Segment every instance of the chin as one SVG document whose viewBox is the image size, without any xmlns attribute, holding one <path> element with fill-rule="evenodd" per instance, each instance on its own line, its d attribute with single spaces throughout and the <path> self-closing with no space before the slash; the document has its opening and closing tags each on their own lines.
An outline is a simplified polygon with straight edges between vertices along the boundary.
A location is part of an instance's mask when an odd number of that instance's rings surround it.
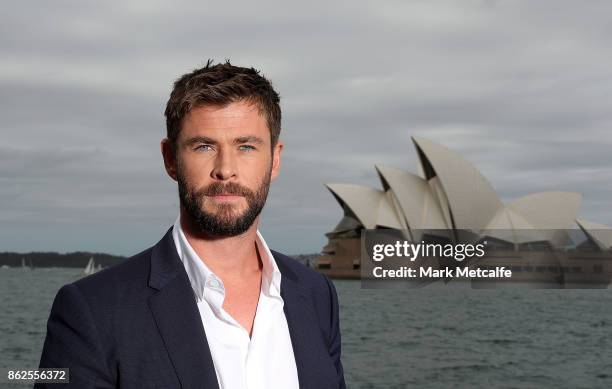
<svg viewBox="0 0 612 389">
<path fill-rule="evenodd" d="M 232 205 L 231 210 L 226 208 L 224 209 L 220 209 L 216 207 L 211 210 L 205 210 L 205 212 L 216 217 L 230 217 L 233 219 L 237 219 L 241 217 L 245 214 L 245 210 L 240 207 L 236 205 Z"/>
</svg>

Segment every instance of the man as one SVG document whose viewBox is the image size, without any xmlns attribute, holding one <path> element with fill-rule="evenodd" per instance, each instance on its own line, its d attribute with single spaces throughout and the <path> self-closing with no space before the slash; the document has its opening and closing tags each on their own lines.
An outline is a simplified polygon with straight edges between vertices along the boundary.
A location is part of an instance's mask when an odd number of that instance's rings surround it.
<svg viewBox="0 0 612 389">
<path fill-rule="evenodd" d="M 345 387 L 341 361 L 337 294 L 333 285 L 328 279 L 282 254 L 269 250 L 257 227 L 270 183 L 279 173 L 283 144 L 279 139 L 281 120 L 279 97 L 268 80 L 253 69 L 237 67 L 227 63 L 214 65 L 209 61 L 206 66 L 181 77 L 175 84 L 166 108 L 167 137 L 160 143 L 167 174 L 178 183 L 180 214 L 174 225 L 156 245 L 118 265 L 63 287 L 56 296 L 50 316 L 40 367 L 69 368 L 70 388 L 142 388 L 225 389 L 242 388 L 317 389 Z"/>
</svg>

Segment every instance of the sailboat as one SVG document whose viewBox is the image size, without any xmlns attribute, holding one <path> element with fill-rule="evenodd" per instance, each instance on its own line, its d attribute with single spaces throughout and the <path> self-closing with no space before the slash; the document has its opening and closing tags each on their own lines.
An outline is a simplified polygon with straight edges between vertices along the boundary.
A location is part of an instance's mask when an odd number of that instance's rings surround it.
<svg viewBox="0 0 612 389">
<path fill-rule="evenodd" d="M 21 268 L 24 269 L 29 269 L 29 268 L 26 264 L 25 257 L 22 257 L 21 262 Z"/>
<path fill-rule="evenodd" d="M 83 271 L 84 275 L 89 275 L 94 274 L 97 270 L 95 266 L 95 262 L 93 257 L 91 257 L 84 270 Z"/>
</svg>

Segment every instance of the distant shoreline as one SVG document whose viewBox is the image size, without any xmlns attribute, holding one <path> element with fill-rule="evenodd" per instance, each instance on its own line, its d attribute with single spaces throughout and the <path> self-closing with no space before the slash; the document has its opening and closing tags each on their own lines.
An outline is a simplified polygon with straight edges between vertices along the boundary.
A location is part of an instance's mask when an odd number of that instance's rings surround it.
<svg viewBox="0 0 612 389">
<path fill-rule="evenodd" d="M 103 253 L 81 252 L 74 252 L 62 254 L 55 252 L 33 252 L 27 253 L 5 252 L 0 252 L 0 266 L 5 265 L 11 267 L 21 267 L 24 262 L 27 267 L 45 268 L 46 267 L 65 267 L 84 268 L 87 264 L 90 258 L 94 258 L 95 262 L 104 267 L 110 266 L 118 263 L 127 258 Z"/>
<path fill-rule="evenodd" d="M 33 252 L 27 253 L 5 252 L 0 252 L 0 266 L 21 267 L 24 262 L 27 267 L 43 268 L 54 267 L 83 268 L 87 265 L 90 258 L 94 259 L 96 264 L 106 267 L 116 264 L 127 258 L 123 256 L 117 256 L 104 253 L 82 252 L 73 252 L 64 254 L 55 252 Z M 291 256 L 307 266 L 312 266 L 320 254 L 301 254 Z"/>
</svg>

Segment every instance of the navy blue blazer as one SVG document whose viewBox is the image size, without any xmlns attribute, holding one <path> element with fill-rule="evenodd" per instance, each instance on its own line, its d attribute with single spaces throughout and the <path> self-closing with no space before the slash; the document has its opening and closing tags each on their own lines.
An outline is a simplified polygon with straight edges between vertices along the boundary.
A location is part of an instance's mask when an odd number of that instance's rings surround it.
<svg viewBox="0 0 612 389">
<path fill-rule="evenodd" d="M 177 253 L 170 228 L 163 238 L 154 246 L 112 267 L 62 287 L 55 298 L 47 325 L 47 332 L 40 363 L 41 368 L 69 368 L 70 384 L 36 384 L 34 388 L 101 388 L 144 389 L 148 388 L 219 389 L 207 339 L 188 276 Z M 337 294 L 331 281 L 324 276 L 304 266 L 293 259 L 277 252 L 272 251 L 282 276 L 281 291 L 298 373 L 300 388 L 305 389 L 345 388 L 343 369 L 340 359 L 341 347 Z"/>
</svg>

